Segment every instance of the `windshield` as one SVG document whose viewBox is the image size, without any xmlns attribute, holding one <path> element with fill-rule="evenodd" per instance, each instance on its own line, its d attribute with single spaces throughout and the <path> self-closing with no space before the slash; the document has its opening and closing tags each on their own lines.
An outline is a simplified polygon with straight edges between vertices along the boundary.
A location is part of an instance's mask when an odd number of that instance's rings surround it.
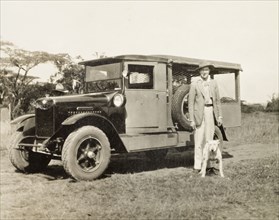
<svg viewBox="0 0 279 220">
<path fill-rule="evenodd" d="M 122 86 L 121 85 L 121 63 L 111 63 L 113 64 L 108 64 L 96 66 L 86 66 L 86 80 L 85 78 L 86 86 L 86 90 L 88 93 L 93 92 L 109 91 L 120 90 Z"/>
</svg>

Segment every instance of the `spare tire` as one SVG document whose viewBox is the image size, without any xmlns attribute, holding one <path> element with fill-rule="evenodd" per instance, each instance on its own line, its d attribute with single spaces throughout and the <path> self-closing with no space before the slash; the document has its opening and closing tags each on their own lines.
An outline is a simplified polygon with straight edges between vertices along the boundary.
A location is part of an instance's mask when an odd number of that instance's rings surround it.
<svg viewBox="0 0 279 220">
<path fill-rule="evenodd" d="M 190 85 L 183 84 L 178 88 L 177 88 L 173 96 L 172 101 L 172 115 L 173 123 L 177 123 L 179 131 L 180 130 L 193 131 L 192 126 L 191 128 L 189 119 L 188 102 L 188 98 L 190 87 Z"/>
</svg>

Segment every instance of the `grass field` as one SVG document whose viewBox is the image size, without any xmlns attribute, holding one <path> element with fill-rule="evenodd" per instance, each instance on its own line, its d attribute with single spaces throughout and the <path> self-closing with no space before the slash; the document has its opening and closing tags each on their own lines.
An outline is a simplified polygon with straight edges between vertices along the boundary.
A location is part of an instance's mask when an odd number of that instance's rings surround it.
<svg viewBox="0 0 279 220">
<path fill-rule="evenodd" d="M 253 113 L 242 113 L 242 123 L 241 127 L 231 128 L 227 129 L 227 134 L 230 140 L 233 144 L 254 143 L 279 143 L 279 112 L 272 113 L 256 112 Z"/>
<path fill-rule="evenodd" d="M 103 178 L 90 182 L 75 182 L 66 175 L 60 162 L 54 161 L 45 172 L 38 174 L 24 174 L 16 172 L 7 158 L 7 152 L 3 146 L 1 150 L 1 207 L 0 219 L 148 219 L 279 219 L 278 206 L 279 202 L 278 147 L 278 114 L 254 113 L 243 115 L 243 127 L 227 130 L 228 135 L 231 141 L 225 149 L 224 158 L 225 179 L 215 175 L 209 175 L 204 178 L 192 172 L 193 160 L 193 152 L 190 150 L 183 153 L 175 152 L 170 152 L 165 161 L 158 165 L 154 165 L 142 154 L 131 155 L 127 157 L 119 156 L 112 159 L 110 166 Z"/>
</svg>

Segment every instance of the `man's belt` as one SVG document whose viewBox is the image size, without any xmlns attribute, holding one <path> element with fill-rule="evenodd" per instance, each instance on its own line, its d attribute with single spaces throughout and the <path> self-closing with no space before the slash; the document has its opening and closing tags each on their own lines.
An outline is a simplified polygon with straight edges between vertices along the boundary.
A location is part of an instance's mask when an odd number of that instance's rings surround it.
<svg viewBox="0 0 279 220">
<path fill-rule="evenodd" d="M 205 107 L 212 107 L 214 105 L 212 104 L 205 104 Z"/>
</svg>

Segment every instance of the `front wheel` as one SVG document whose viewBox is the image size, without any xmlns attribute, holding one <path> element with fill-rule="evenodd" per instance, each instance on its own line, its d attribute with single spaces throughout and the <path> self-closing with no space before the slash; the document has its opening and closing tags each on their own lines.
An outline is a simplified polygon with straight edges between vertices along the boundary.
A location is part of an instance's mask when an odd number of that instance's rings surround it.
<svg viewBox="0 0 279 220">
<path fill-rule="evenodd" d="M 24 136 L 22 132 L 17 132 L 12 135 L 10 144 L 8 150 L 9 154 L 9 158 L 14 167 L 18 170 L 22 172 L 32 173 L 35 172 L 39 172 L 46 168 L 49 163 L 51 159 L 51 157 L 47 155 L 43 154 L 36 153 L 24 147 L 19 146 L 22 143 L 26 143 L 31 144 L 33 140 L 29 138 Z"/>
<path fill-rule="evenodd" d="M 106 169 L 110 161 L 111 153 L 110 144 L 108 139 L 104 132 L 98 128 L 91 126 L 85 126 L 78 129 L 69 135 L 66 140 L 63 146 L 62 153 L 62 161 L 65 171 L 73 178 L 77 180 L 84 180 L 88 181 L 93 180 L 101 176 Z"/>
</svg>

